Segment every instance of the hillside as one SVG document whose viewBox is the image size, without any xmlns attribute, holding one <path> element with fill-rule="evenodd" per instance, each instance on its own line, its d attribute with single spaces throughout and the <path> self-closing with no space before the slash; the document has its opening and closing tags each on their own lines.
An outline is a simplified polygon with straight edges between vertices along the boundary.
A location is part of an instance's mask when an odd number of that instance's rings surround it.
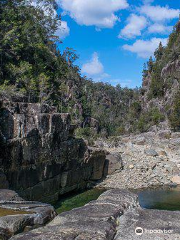
<svg viewBox="0 0 180 240">
<path fill-rule="evenodd" d="M 86 136 L 100 134 L 106 136 L 113 134 L 118 134 L 124 131 L 126 122 L 124 120 L 129 108 L 130 104 L 137 94 L 136 91 L 129 89 L 123 89 L 119 86 L 114 88 L 110 85 L 101 83 L 95 83 L 82 77 L 79 68 L 73 64 L 77 57 L 76 52 L 68 47 L 63 53 L 59 49 L 57 44 L 60 40 L 55 35 L 56 29 L 61 20 L 53 13 L 52 9 L 56 8 L 55 1 L 49 0 L 45 1 L 47 5 L 49 13 L 48 15 L 42 8 L 35 7 L 23 0 L 19 1 L 3 1 L 0 5 L 1 17 L 0 21 L 1 35 L 0 40 L 1 58 L 0 75 L 1 73 L 0 84 L 0 92 L 3 97 L 12 97 L 19 101 L 34 102 L 47 103 L 57 107 L 58 111 L 62 113 L 69 112 L 74 123 L 79 127 L 78 134 Z M 81 127 L 85 128 L 83 131 Z"/>
<path fill-rule="evenodd" d="M 80 69 L 74 64 L 77 57 L 76 53 L 73 49 L 67 48 L 63 53 L 61 50 L 60 39 L 55 35 L 57 28 L 61 21 L 59 17 L 55 16 L 54 12 L 56 5 L 54 0 L 46 0 L 46 10 L 34 6 L 23 0 L 19 1 L 15 0 L 13 1 L 2 1 L 0 5 L 0 28 L 2 29 L 0 37 L 0 54 L 1 58 L 0 71 L 0 95 L 4 98 L 13 98 L 13 101 L 30 102 L 45 104 L 46 103 L 56 107 L 59 113 L 70 113 L 73 122 L 77 128 L 76 135 L 88 138 L 91 136 L 96 137 L 100 136 L 119 135 L 124 133 L 139 132 L 147 131 L 151 127 L 155 125 L 159 125 L 169 128 L 169 122 L 171 127 L 177 131 L 180 127 L 179 113 L 180 99 L 178 92 L 180 77 L 179 70 L 180 64 L 179 60 L 180 50 L 179 39 L 180 41 L 180 23 L 178 22 L 170 36 L 168 45 L 164 48 L 161 43 L 155 53 L 155 60 L 150 59 L 144 69 L 143 74 L 143 81 L 141 89 L 134 89 L 122 88 L 118 85 L 114 87 L 110 85 L 102 83 L 96 83 L 81 76 Z"/>
<path fill-rule="evenodd" d="M 180 27 L 180 21 L 178 21 L 174 28 L 172 33 L 169 37 L 168 44 L 164 48 L 160 42 L 159 48 L 155 52 L 155 61 L 151 57 L 144 69 L 143 74 L 143 80 L 141 94 L 141 103 L 143 111 L 142 113 L 146 118 L 146 114 L 154 109 L 156 109 L 157 120 L 159 118 L 157 122 L 164 121 L 164 127 L 166 128 L 170 127 L 174 130 L 180 130 L 180 94 L 179 90 L 180 84 Z"/>
</svg>

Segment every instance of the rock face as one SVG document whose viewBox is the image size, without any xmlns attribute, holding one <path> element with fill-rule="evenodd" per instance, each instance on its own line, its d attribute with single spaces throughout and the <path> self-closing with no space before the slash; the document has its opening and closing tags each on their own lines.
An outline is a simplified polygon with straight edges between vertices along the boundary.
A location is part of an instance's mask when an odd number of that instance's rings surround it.
<svg viewBox="0 0 180 240">
<path fill-rule="evenodd" d="M 18 195 L 18 194 L 13 191 L 9 190 L 0 190 L 0 239 L 4 239 L 3 240 L 7 239 L 11 236 L 20 232 L 37 227 L 41 226 L 45 224 L 51 220 L 56 216 L 56 213 L 54 209 L 51 205 L 47 204 L 43 204 L 38 202 L 33 202 L 25 201 L 21 198 Z"/>
<path fill-rule="evenodd" d="M 9 187 L 17 192 L 26 199 L 43 201 L 48 202 L 56 201 L 60 195 L 80 188 L 85 188 L 88 181 L 98 180 L 102 178 L 105 159 L 105 152 L 101 150 L 93 148 L 89 149 L 83 140 L 73 138 L 70 132 L 71 127 L 69 114 L 60 114 L 56 113 L 56 109 L 47 105 L 42 105 L 38 103 L 29 103 L 5 101 L 1 100 L 0 105 L 0 187 L 5 188 Z"/>
</svg>

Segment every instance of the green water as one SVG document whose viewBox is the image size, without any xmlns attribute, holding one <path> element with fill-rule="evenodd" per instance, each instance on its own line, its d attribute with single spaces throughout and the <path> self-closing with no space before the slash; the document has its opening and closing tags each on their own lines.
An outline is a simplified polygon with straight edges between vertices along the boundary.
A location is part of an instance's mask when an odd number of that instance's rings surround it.
<svg viewBox="0 0 180 240">
<path fill-rule="evenodd" d="M 93 200 L 95 200 L 106 190 L 102 189 L 92 189 L 90 190 L 76 194 L 67 196 L 66 197 L 62 197 L 59 201 L 55 206 L 57 213 L 60 214 L 60 213 L 72 210 L 74 208 L 82 207 L 83 206 Z"/>
<path fill-rule="evenodd" d="M 148 209 L 171 210 L 172 211 L 180 211 L 180 186 L 174 187 L 169 186 L 165 186 L 163 187 L 149 188 L 141 190 L 136 191 L 134 192 L 138 193 L 139 201 L 141 207 Z M 102 189 L 92 189 L 87 191 L 79 193 L 72 194 L 68 196 L 63 197 L 56 203 L 55 207 L 58 214 L 62 213 L 63 212 L 69 211 L 75 208 L 83 206 L 93 200 L 95 200 L 106 190 Z"/>
<path fill-rule="evenodd" d="M 141 207 L 148 209 L 170 210 L 173 211 L 180 211 L 180 186 L 174 187 L 166 186 L 164 187 L 160 187 L 152 189 L 151 188 L 142 190 L 138 194 Z"/>
</svg>

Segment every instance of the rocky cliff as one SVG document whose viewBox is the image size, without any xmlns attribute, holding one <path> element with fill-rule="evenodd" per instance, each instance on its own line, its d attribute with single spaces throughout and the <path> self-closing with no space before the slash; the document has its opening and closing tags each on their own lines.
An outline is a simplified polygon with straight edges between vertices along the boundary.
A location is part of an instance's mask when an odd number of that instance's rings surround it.
<svg viewBox="0 0 180 240">
<path fill-rule="evenodd" d="M 30 103 L 15 101 L 10 101 L 6 99 L 1 99 L 0 104 L 0 188 L 9 188 L 17 191 L 22 196 L 27 199 L 45 201 L 49 202 L 56 201 L 60 195 L 71 191 L 86 187 L 88 182 L 102 179 L 105 160 L 105 152 L 99 149 L 89 148 L 82 139 L 75 139 L 72 134 L 71 122 L 69 114 L 61 114 L 57 113 L 55 108 L 38 103 Z"/>
<path fill-rule="evenodd" d="M 180 21 L 178 21 L 169 37 L 167 46 L 163 47 L 161 43 L 159 45 L 154 54 L 155 58 L 150 58 L 143 72 L 143 80 L 141 92 L 140 96 L 140 100 L 142 109 L 142 115 L 151 112 L 155 112 L 154 110 L 156 109 L 156 115 L 152 113 L 147 122 L 150 122 L 152 117 L 157 118 L 154 124 L 158 125 L 158 123 L 164 121 L 163 128 L 169 128 L 180 131 L 179 112 L 179 100 L 180 96 L 179 92 L 180 88 L 180 46 L 179 42 L 180 38 Z"/>
</svg>

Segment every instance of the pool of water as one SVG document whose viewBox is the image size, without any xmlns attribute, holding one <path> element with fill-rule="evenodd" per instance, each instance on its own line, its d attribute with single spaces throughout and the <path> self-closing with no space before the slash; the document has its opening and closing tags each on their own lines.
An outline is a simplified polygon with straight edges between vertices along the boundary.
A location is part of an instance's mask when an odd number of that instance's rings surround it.
<svg viewBox="0 0 180 240">
<path fill-rule="evenodd" d="M 173 211 L 180 211 L 180 186 L 174 187 L 167 186 L 165 187 L 151 188 L 142 190 L 138 192 L 139 200 L 141 207 L 148 209 L 170 210 Z"/>
<path fill-rule="evenodd" d="M 83 206 L 93 200 L 95 200 L 106 190 L 102 189 L 99 189 L 95 188 L 97 189 L 93 189 L 83 192 L 72 194 L 68 196 L 62 197 L 54 206 L 58 214 L 60 214 L 60 213 L 72 210 L 74 208 L 80 207 Z"/>
<path fill-rule="evenodd" d="M 29 214 L 33 212 L 21 211 L 15 210 L 3 208 L 0 208 L 0 217 L 11 215 L 25 214 Z"/>
<path fill-rule="evenodd" d="M 165 186 L 161 187 L 158 187 L 143 189 L 134 192 L 138 193 L 139 201 L 141 207 L 148 209 L 170 210 L 173 211 L 180 211 L 180 186 L 172 187 L 174 186 Z M 83 206 L 93 200 L 95 200 L 106 190 L 104 189 L 99 189 L 95 188 L 95 189 L 88 190 L 83 192 L 67 195 L 61 198 L 54 206 L 58 214 L 62 213 L 63 212 L 69 211 L 75 208 Z M 0 215 L 1 217 L 1 213 L 0 211 Z"/>
</svg>

